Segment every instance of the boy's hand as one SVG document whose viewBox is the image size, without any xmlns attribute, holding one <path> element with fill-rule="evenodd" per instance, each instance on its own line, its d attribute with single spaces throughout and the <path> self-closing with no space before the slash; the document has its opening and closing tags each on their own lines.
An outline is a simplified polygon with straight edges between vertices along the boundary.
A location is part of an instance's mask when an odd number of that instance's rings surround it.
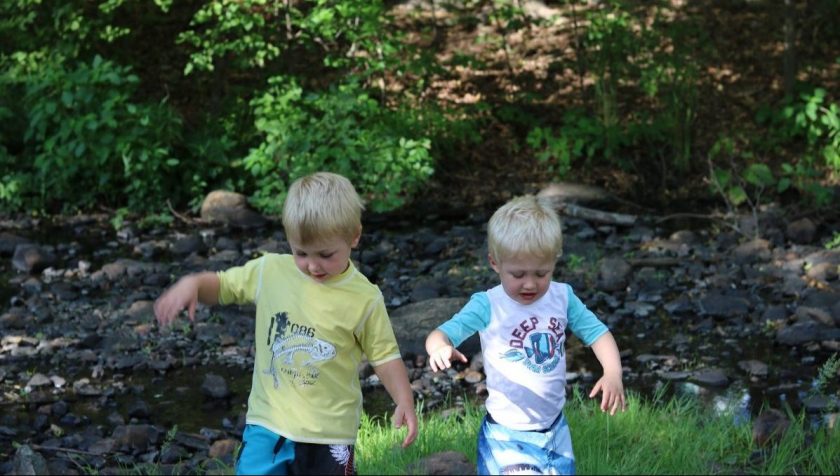
<svg viewBox="0 0 840 476">
<path fill-rule="evenodd" d="M 596 383 L 589 395 L 590 398 L 594 398 L 600 390 L 602 393 L 602 400 L 599 408 L 604 412 L 609 411 L 610 415 L 614 415 L 617 410 L 624 411 L 626 408 L 626 404 L 622 380 L 620 376 L 603 375 Z"/>
<path fill-rule="evenodd" d="M 154 310 L 158 324 L 162 326 L 166 326 L 172 323 L 180 312 L 186 308 L 188 312 L 189 319 L 194 322 L 196 305 L 198 301 L 198 284 L 194 278 L 188 276 L 181 279 L 174 285 L 167 290 L 155 301 Z"/>
<path fill-rule="evenodd" d="M 393 422 L 395 428 L 401 428 L 404 423 L 407 428 L 407 433 L 402 443 L 402 447 L 405 448 L 411 445 L 414 441 L 417 435 L 418 427 L 417 417 L 413 405 L 398 405 L 394 411 Z"/>
<path fill-rule="evenodd" d="M 464 354 L 459 351 L 454 347 L 450 345 L 445 345 L 432 352 L 429 356 L 429 362 L 432 371 L 436 372 L 451 367 L 451 361 L 456 359 L 466 363 L 468 360 Z"/>
</svg>

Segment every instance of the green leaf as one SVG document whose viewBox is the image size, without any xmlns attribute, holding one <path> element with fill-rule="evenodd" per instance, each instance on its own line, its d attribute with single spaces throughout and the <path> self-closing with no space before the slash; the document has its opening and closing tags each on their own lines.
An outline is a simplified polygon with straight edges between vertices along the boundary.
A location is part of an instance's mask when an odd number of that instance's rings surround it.
<svg viewBox="0 0 840 476">
<path fill-rule="evenodd" d="M 743 203 L 747 200 L 747 195 L 743 188 L 739 186 L 734 186 L 729 189 L 727 195 L 729 199 L 733 205 L 737 206 Z"/>
<path fill-rule="evenodd" d="M 756 186 L 763 187 L 772 186 L 775 182 L 775 178 L 767 165 L 755 163 L 748 166 L 744 173 L 744 179 L 749 183 Z"/>
</svg>

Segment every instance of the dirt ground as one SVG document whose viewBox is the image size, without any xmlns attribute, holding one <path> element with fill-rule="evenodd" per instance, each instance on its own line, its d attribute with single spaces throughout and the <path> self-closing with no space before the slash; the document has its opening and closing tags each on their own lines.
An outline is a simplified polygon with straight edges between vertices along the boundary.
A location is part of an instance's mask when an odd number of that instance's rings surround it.
<svg viewBox="0 0 840 476">
<path fill-rule="evenodd" d="M 584 28 L 586 10 L 596 8 L 599 2 L 519 1 L 531 22 L 516 30 L 505 32 L 490 19 L 493 12 L 487 1 L 480 18 L 468 21 L 465 10 L 459 11 L 438 2 L 415 0 L 398 4 L 392 8 L 410 43 L 434 52 L 440 62 L 452 61 L 457 55 L 471 54 L 485 65 L 481 70 L 460 66 L 448 69 L 449 76 L 430 77 L 427 97 L 446 105 L 490 105 L 482 141 L 440 164 L 433 180 L 419 200 L 434 201 L 444 200 L 466 206 L 504 201 L 511 195 L 537 191 L 555 178 L 524 143 L 525 132 L 499 119 L 499 111 L 506 105 L 521 106 L 526 93 L 532 101 L 521 109 L 546 126 L 557 126 L 564 110 L 576 105 L 595 112 L 592 75 L 581 69 L 576 42 Z M 627 170 L 600 162 L 589 166 L 575 166 L 566 180 L 600 186 L 628 200 L 656 208 L 708 208 L 723 205 L 709 192 L 705 179 L 708 174 L 705 154 L 720 134 L 741 131 L 761 136 L 760 126 L 755 123 L 756 112 L 762 104 L 776 104 L 784 98 L 784 19 L 789 15 L 773 2 L 741 1 L 724 2 L 671 0 L 664 12 L 675 21 L 690 21 L 705 35 L 707 45 L 693 57 L 699 69 L 696 84 L 698 99 L 692 129 L 692 162 L 688 173 L 677 178 L 654 150 L 632 150 L 634 166 Z M 799 80 L 820 85 L 837 94 L 840 63 L 833 61 L 840 51 L 840 35 L 832 32 L 829 11 L 833 2 L 794 2 L 795 50 Z M 618 94 L 620 115 L 652 107 L 628 84 L 626 94 Z M 796 148 L 761 159 L 769 164 L 796 160 Z M 652 2 L 637 2 L 639 14 L 653 21 Z M 394 80 L 387 88 L 398 92 L 405 85 Z"/>
</svg>

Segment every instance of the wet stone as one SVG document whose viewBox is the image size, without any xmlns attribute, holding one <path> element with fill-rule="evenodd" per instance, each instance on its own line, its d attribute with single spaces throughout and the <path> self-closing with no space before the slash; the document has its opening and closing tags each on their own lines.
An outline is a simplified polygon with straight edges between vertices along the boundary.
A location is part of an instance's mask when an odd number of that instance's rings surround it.
<svg viewBox="0 0 840 476">
<path fill-rule="evenodd" d="M 201 392 L 208 397 L 216 399 L 222 399 L 228 397 L 230 394 L 226 380 L 221 376 L 211 373 L 207 373 L 201 386 Z"/>
<path fill-rule="evenodd" d="M 730 381 L 727 375 L 723 370 L 716 368 L 709 368 L 695 371 L 691 373 L 689 380 L 699 385 L 718 387 L 725 387 L 729 385 Z"/>
</svg>

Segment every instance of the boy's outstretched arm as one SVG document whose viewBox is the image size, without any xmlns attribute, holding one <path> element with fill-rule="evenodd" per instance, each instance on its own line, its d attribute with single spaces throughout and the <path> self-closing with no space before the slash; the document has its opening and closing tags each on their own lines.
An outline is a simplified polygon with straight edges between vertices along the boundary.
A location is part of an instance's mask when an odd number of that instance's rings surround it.
<svg viewBox="0 0 840 476">
<path fill-rule="evenodd" d="M 590 399 L 595 397 L 598 392 L 602 392 L 601 411 L 609 411 L 612 416 L 617 410 L 624 411 L 626 407 L 625 397 L 622 379 L 622 367 L 618 348 L 615 340 L 611 332 L 606 332 L 597 339 L 592 345 L 592 349 L 603 368 L 604 374 L 596 383 L 589 395 Z"/>
<path fill-rule="evenodd" d="M 157 321 L 162 327 L 171 324 L 182 310 L 187 309 L 190 321 L 194 321 L 197 301 L 207 305 L 217 304 L 220 285 L 219 276 L 214 272 L 202 272 L 184 276 L 168 289 L 155 301 L 154 310 Z"/>
<path fill-rule="evenodd" d="M 442 331 L 435 329 L 426 337 L 425 347 L 429 356 L 429 363 L 432 371 L 436 372 L 451 367 L 451 361 L 456 359 L 466 363 L 468 360 L 465 355 L 452 346 L 451 342 L 447 336 Z"/>
<path fill-rule="evenodd" d="M 414 405 L 413 391 L 409 382 L 406 368 L 402 359 L 395 359 L 374 367 L 374 371 L 380 379 L 396 405 L 393 420 L 394 426 L 399 429 L 404 423 L 407 428 L 407 433 L 402 443 L 403 448 L 407 447 L 412 444 L 416 437 L 418 425 Z"/>
</svg>

